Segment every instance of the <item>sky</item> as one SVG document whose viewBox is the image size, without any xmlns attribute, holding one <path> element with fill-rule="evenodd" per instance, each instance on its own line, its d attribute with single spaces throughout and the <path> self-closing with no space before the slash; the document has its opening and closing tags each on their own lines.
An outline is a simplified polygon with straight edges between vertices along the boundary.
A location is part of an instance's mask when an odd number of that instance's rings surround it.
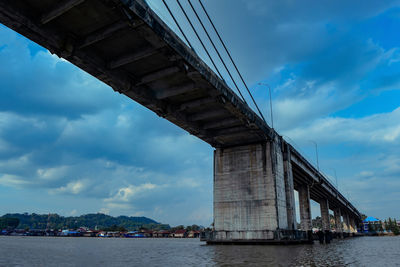
<svg viewBox="0 0 400 267">
<path fill-rule="evenodd" d="M 19 212 L 56 213 L 67 216 L 101 212 L 112 215 L 145 216 L 169 225 L 196 224 L 209 226 L 212 222 L 213 176 L 213 148 L 112 89 L 76 67 L 0 24 L 0 214 Z M 315 166 L 317 148 L 319 168 L 362 213 L 382 219 L 400 216 L 400 44 L 400 1 L 324 1 L 202 0 L 205 5 L 269 124 L 271 120 L 268 88 L 258 83 L 268 84 L 271 88 L 274 128 Z M 209 64 L 208 59 L 178 9 L 175 1 L 167 1 L 192 43 L 196 52 Z M 172 29 L 178 29 L 159 0 L 148 0 L 149 4 Z M 313 202 L 312 217 L 319 215 L 318 205 Z M 223 69 L 210 45 L 206 42 L 218 66 Z M 182 0 L 183 5 L 194 20 L 186 1 Z M 233 85 L 226 73 L 221 71 L 227 83 Z M 201 14 L 198 1 L 192 3 Z"/>
</svg>

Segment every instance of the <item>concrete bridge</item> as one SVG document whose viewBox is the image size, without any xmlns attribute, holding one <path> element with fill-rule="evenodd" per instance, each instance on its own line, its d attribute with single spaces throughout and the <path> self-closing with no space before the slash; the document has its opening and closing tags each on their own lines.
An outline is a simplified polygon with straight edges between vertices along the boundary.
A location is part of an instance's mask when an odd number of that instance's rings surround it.
<svg viewBox="0 0 400 267">
<path fill-rule="evenodd" d="M 0 0 L 0 22 L 96 77 L 118 91 L 201 139 L 215 148 L 214 157 L 214 229 L 207 237 L 208 243 L 241 242 L 251 243 L 290 242 L 306 242 L 311 240 L 311 219 L 310 198 L 320 203 L 323 229 L 330 232 L 329 209 L 334 211 L 335 231 L 340 234 L 348 235 L 357 231 L 356 225 L 360 220 L 360 212 L 316 169 L 295 149 L 273 130 L 216 75 L 147 5 L 143 0 L 12 0 Z M 296 224 L 294 189 L 298 191 L 301 223 L 300 230 Z"/>
</svg>

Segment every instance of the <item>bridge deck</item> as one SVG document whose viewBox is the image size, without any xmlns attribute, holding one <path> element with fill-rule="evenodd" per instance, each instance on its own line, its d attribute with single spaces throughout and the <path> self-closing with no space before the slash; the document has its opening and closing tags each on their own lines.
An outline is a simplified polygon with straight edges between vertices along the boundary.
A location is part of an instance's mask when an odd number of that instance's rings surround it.
<svg viewBox="0 0 400 267">
<path fill-rule="evenodd" d="M 16 0 L 14 1 L 0 1 L 0 18 L 1 22 L 56 54 L 66 59 L 109 85 L 115 90 L 128 96 L 168 120 L 215 147 L 243 144 L 243 140 L 249 143 L 265 140 L 271 131 L 268 126 L 215 75 L 213 71 L 166 26 L 143 1 L 87 0 L 70 0 L 64 1 L 42 0 Z"/>
<path fill-rule="evenodd" d="M 215 147 L 225 147 L 275 139 L 276 133 L 258 116 L 188 47 L 183 43 L 147 5 L 143 0 L 65 0 L 61 1 L 49 0 L 0 0 L 0 22 L 11 28 L 89 73 L 109 85 L 116 91 L 122 93 L 187 131 Z M 347 209 L 359 217 L 359 212 L 318 172 L 290 145 L 293 157 L 294 183 L 311 183 L 311 197 L 317 200 L 320 197 L 328 197 L 336 205 Z"/>
</svg>

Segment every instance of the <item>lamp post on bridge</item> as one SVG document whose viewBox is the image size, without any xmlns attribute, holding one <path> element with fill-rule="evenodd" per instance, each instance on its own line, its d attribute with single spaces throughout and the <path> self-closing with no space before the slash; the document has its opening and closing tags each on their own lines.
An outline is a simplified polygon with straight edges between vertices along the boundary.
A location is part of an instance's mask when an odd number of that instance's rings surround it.
<svg viewBox="0 0 400 267">
<path fill-rule="evenodd" d="M 308 140 L 311 142 L 315 145 L 316 157 L 317 165 L 317 169 L 319 173 L 319 165 L 318 150 L 318 146 L 316 142 L 312 140 Z"/>
<path fill-rule="evenodd" d="M 336 170 L 337 169 L 331 168 L 334 172 L 335 179 L 336 185 L 337 191 L 338 189 L 338 183 Z"/>
<path fill-rule="evenodd" d="M 271 89 L 269 85 L 265 83 L 258 83 L 258 85 L 263 85 L 267 87 L 269 91 L 270 106 L 271 122 L 272 129 L 274 129 L 273 120 L 273 115 L 272 102 Z"/>
</svg>

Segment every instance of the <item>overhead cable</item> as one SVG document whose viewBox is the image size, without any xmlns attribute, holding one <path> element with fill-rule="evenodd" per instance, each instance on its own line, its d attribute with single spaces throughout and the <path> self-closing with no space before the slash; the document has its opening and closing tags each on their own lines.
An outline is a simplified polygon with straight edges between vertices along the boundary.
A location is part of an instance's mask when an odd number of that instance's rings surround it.
<svg viewBox="0 0 400 267">
<path fill-rule="evenodd" d="M 202 21 L 197 12 L 192 4 L 190 0 L 188 0 L 189 5 L 190 3 L 191 8 L 196 16 L 202 27 L 212 45 L 222 63 L 225 69 L 230 77 L 236 88 L 238 92 L 242 98 L 245 103 L 247 104 L 247 103 L 238 86 L 236 82 L 232 76 L 224 61 L 214 43 L 208 32 L 205 27 Z"/>
<path fill-rule="evenodd" d="M 181 10 L 185 16 L 195 34 L 200 42 L 202 46 L 209 58 L 215 69 L 219 75 L 222 80 L 224 80 L 223 77 L 220 72 L 211 56 L 208 51 L 200 37 L 197 32 L 191 21 L 186 12 L 179 1 L 180 0 L 176 0 Z"/>
<path fill-rule="evenodd" d="M 266 123 L 266 121 L 263 115 L 253 97 L 246 83 L 243 78 L 234 61 L 224 42 L 221 37 L 213 22 L 205 8 L 201 0 L 199 0 L 199 2 L 203 10 L 212 26 L 217 35 L 225 50 L 229 57 L 239 76 L 246 89 L 250 96 L 258 111 L 265 123 Z"/>
<path fill-rule="evenodd" d="M 162 1 L 167 9 L 170 15 L 174 21 L 178 28 L 181 33 L 185 39 L 190 48 L 194 51 L 194 48 L 189 41 L 184 32 L 180 26 L 178 22 L 170 9 L 168 5 L 165 1 L 166 0 L 162 0 Z"/>
</svg>

